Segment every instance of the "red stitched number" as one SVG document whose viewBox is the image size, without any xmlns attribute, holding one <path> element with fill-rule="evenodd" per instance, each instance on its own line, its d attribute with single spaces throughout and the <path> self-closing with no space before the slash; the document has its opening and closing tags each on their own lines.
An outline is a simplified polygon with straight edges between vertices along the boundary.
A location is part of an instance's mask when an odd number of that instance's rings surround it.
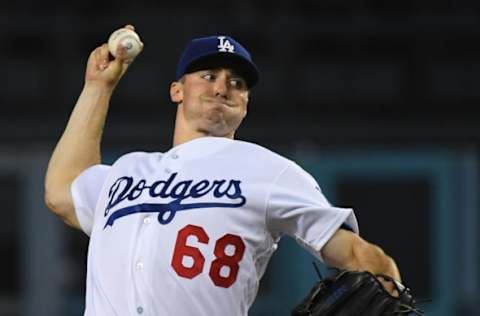
<svg viewBox="0 0 480 316">
<path fill-rule="evenodd" d="M 191 279 L 200 274 L 203 270 L 205 259 L 198 248 L 193 247 L 186 245 L 187 238 L 192 235 L 197 237 L 198 241 L 201 243 L 208 244 L 209 238 L 202 227 L 192 225 L 188 225 L 178 232 L 178 233 L 174 252 L 171 265 L 177 273 L 180 276 Z M 184 266 L 182 261 L 184 256 L 193 258 L 193 265 L 190 267 Z"/>
<path fill-rule="evenodd" d="M 239 263 L 243 257 L 245 249 L 245 245 L 243 241 L 239 236 L 231 234 L 227 234 L 216 241 L 214 250 L 215 260 L 213 260 L 210 268 L 209 275 L 215 285 L 221 287 L 228 288 L 236 281 L 239 269 Z M 203 271 L 205 259 L 199 249 L 186 244 L 187 238 L 192 235 L 197 237 L 198 242 L 208 244 L 209 240 L 208 236 L 202 227 L 192 225 L 188 225 L 178 232 L 178 233 L 171 265 L 179 276 L 191 279 L 195 277 Z M 190 267 L 185 266 L 182 261 L 185 256 L 193 258 L 193 265 Z M 229 255 L 226 251 L 229 245 L 234 246 L 233 254 Z"/>
<path fill-rule="evenodd" d="M 214 253 L 216 258 L 212 263 L 209 274 L 215 285 L 227 288 L 231 286 L 236 280 L 239 268 L 238 262 L 242 259 L 245 250 L 245 246 L 242 240 L 238 235 L 226 234 L 216 242 Z M 227 245 L 231 245 L 235 246 L 234 253 L 230 256 L 225 253 Z M 220 274 L 221 270 L 224 266 L 229 268 L 228 275 L 225 277 Z"/>
</svg>

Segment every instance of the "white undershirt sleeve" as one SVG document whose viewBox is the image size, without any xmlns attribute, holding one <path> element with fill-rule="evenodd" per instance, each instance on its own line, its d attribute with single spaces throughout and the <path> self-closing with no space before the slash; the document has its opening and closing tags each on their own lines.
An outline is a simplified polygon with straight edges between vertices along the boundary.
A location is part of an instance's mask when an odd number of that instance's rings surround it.
<svg viewBox="0 0 480 316">
<path fill-rule="evenodd" d="M 267 225 L 273 237 L 277 237 L 286 234 L 296 239 L 299 244 L 321 260 L 320 250 L 338 229 L 344 224 L 351 228 L 354 232 L 358 233 L 358 225 L 352 209 L 346 208 L 333 207 L 326 199 L 316 181 L 306 172 L 295 163 L 291 163 L 277 178 L 273 184 L 267 202 Z"/>
<path fill-rule="evenodd" d="M 101 190 L 110 169 L 110 166 L 104 165 L 95 165 L 88 168 L 81 173 L 73 182 L 71 186 L 71 193 L 77 218 L 83 231 L 84 231 L 89 237 L 92 231 L 96 206 L 98 201 Z"/>
</svg>

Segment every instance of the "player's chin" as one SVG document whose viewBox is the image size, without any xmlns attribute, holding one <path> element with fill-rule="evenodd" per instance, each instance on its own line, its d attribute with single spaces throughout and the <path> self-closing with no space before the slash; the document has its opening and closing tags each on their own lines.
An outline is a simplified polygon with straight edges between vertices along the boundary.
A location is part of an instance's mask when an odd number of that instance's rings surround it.
<svg viewBox="0 0 480 316">
<path fill-rule="evenodd" d="M 223 122 L 214 122 L 205 129 L 208 130 L 207 134 L 217 137 L 223 137 L 229 134 L 230 130 Z"/>
<path fill-rule="evenodd" d="M 213 120 L 211 119 L 204 123 L 206 123 L 203 129 L 205 133 L 211 136 L 218 137 L 227 137 L 233 133 L 234 129 L 224 120 Z"/>
<path fill-rule="evenodd" d="M 235 133 L 235 131 L 239 126 L 242 120 L 242 118 L 238 116 L 234 115 L 226 115 L 226 113 L 222 111 L 217 112 L 213 111 L 204 117 L 203 127 L 208 133 L 210 135 L 220 137 L 224 137 L 229 136 Z"/>
</svg>

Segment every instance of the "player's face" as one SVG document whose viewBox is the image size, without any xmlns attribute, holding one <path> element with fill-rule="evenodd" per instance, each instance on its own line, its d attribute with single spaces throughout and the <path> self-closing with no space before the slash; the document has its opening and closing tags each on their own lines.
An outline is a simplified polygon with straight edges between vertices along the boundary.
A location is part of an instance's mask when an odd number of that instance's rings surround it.
<svg viewBox="0 0 480 316">
<path fill-rule="evenodd" d="M 176 94 L 177 100 L 172 95 L 172 100 L 178 104 L 181 118 L 188 126 L 196 131 L 206 135 L 215 136 L 229 137 L 233 138 L 235 131 L 239 126 L 247 112 L 247 107 L 249 91 L 245 80 L 233 71 L 229 69 L 219 68 L 221 69 L 208 69 L 186 74 L 180 82 L 176 83 L 180 93 Z"/>
</svg>

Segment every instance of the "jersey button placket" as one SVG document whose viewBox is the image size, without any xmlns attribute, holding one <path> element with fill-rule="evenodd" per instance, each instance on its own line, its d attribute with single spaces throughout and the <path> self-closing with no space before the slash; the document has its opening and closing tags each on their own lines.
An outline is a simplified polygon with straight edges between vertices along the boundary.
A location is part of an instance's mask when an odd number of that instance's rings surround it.
<svg viewBox="0 0 480 316">
<path fill-rule="evenodd" d="M 147 216 L 143 219 L 143 223 L 146 225 L 151 224 L 152 220 L 151 216 Z"/>
<path fill-rule="evenodd" d="M 136 241 L 135 250 L 132 259 L 133 259 L 132 266 L 133 274 L 132 272 L 133 282 L 135 309 L 135 314 L 140 315 L 149 314 L 145 312 L 145 292 L 145 286 L 144 284 L 145 280 L 143 274 L 147 263 L 146 258 L 148 258 L 145 253 L 147 249 L 145 249 L 149 237 L 152 219 L 152 215 L 146 215 L 140 218 L 138 233 Z"/>
<path fill-rule="evenodd" d="M 165 174 L 169 175 L 176 172 L 180 169 L 180 156 L 178 152 L 174 152 L 170 154 L 166 158 L 163 170 Z"/>
</svg>

